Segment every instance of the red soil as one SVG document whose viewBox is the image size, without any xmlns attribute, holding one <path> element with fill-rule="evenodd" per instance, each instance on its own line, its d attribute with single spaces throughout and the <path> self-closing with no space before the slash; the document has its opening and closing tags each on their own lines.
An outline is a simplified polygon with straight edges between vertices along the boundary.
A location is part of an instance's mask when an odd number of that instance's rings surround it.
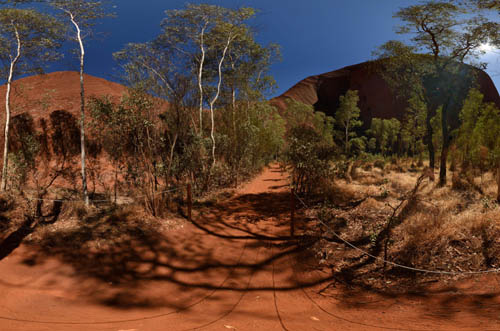
<svg viewBox="0 0 500 331">
<path fill-rule="evenodd" d="M 154 235 L 134 238 L 109 249 L 114 253 L 103 256 L 91 250 L 69 251 L 60 246 L 50 249 L 34 246 L 22 245 L 0 261 L 0 330 L 163 330 L 372 330 L 388 329 L 407 330 L 500 330 L 500 285 L 495 276 L 473 278 L 451 285 L 437 283 L 433 285 L 416 284 L 413 294 L 399 294 L 355 288 L 336 282 L 337 275 L 316 268 L 315 259 L 306 248 L 308 240 L 302 240 L 302 245 L 288 238 L 290 197 L 286 185 L 288 179 L 276 168 L 270 168 L 238 191 L 237 195 L 221 203 L 198 207 L 193 224 L 187 223 L 181 228 Z"/>
</svg>

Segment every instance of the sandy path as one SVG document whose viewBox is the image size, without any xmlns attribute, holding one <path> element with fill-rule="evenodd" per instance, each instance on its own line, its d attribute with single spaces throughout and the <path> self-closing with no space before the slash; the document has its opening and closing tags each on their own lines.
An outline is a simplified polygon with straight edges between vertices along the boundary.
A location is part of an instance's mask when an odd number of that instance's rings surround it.
<svg viewBox="0 0 500 331">
<path fill-rule="evenodd" d="M 331 272 L 316 271 L 309 267 L 310 253 L 289 238 L 289 194 L 286 187 L 286 178 L 274 166 L 240 189 L 237 195 L 222 203 L 198 208 L 194 223 L 154 238 L 136 238 L 115 249 L 114 254 L 104 257 L 90 251 L 66 252 L 60 250 L 49 252 L 33 252 L 33 247 L 21 246 L 0 262 L 0 330 L 85 330 L 146 331 L 203 329 L 208 330 L 412 330 L 500 330 L 500 303 L 498 282 L 494 276 L 474 279 L 452 286 L 436 286 L 414 295 L 399 296 L 353 289 L 333 283 Z M 327 296 L 318 294 L 327 284 L 334 284 Z"/>
</svg>

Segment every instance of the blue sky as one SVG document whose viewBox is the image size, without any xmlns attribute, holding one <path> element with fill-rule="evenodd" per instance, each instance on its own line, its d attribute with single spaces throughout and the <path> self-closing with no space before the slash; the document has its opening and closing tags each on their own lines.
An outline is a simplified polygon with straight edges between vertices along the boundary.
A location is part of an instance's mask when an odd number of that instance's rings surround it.
<svg viewBox="0 0 500 331">
<path fill-rule="evenodd" d="M 373 50 L 387 40 L 404 38 L 395 33 L 394 28 L 399 22 L 391 16 L 400 8 L 419 2 L 414 0 L 234 0 L 204 1 L 202 2 L 229 7 L 251 6 L 261 11 L 252 23 L 258 30 L 257 40 L 264 44 L 273 42 L 281 45 L 282 61 L 273 65 L 272 72 L 279 86 L 273 95 L 279 95 L 299 81 L 309 76 L 334 70 L 371 59 Z M 98 30 L 107 33 L 97 39 L 88 41 L 86 69 L 86 73 L 116 81 L 116 65 L 112 58 L 112 53 L 121 49 L 127 42 L 144 42 L 153 39 L 160 31 L 160 24 L 166 9 L 181 9 L 186 1 L 180 0 L 114 0 L 117 17 L 113 19 L 106 19 L 98 26 Z M 489 63 L 488 72 L 495 82 L 498 90 L 500 86 L 500 54 L 489 53 L 483 60 Z M 78 63 L 71 57 L 68 57 L 51 70 L 77 70 Z"/>
</svg>

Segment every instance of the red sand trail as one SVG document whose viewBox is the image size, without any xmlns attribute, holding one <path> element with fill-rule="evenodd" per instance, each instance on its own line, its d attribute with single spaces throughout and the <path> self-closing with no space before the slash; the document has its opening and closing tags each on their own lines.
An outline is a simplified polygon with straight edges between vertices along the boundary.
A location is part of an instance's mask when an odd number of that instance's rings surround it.
<svg viewBox="0 0 500 331">
<path fill-rule="evenodd" d="M 290 200 L 286 177 L 275 167 L 271 167 L 239 190 L 235 196 L 221 203 L 197 206 L 193 224 L 189 223 L 178 229 L 163 233 L 138 236 L 109 249 L 106 255 L 94 250 L 69 251 L 60 246 L 51 251 L 23 244 L 0 261 L 0 330 L 73 330 L 158 331 L 173 330 L 395 330 L 500 330 L 500 307 L 499 284 L 495 275 L 463 281 L 452 286 L 438 284 L 415 293 L 402 295 L 375 292 L 351 287 L 335 282 L 335 277 L 327 270 L 319 271 L 312 267 L 314 258 L 307 249 L 308 239 L 303 237 L 300 245 L 288 237 Z M 67 238 L 83 234 L 63 234 Z M 319 293 L 329 284 L 329 290 Z"/>
</svg>

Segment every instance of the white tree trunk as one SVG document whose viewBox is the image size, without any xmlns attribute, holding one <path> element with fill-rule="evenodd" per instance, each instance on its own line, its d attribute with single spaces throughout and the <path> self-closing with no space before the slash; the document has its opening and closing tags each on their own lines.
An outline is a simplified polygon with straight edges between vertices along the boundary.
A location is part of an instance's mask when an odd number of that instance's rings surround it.
<svg viewBox="0 0 500 331">
<path fill-rule="evenodd" d="M 6 114 L 4 135 L 4 146 L 3 161 L 2 178 L 0 188 L 1 192 L 6 190 L 8 173 L 7 175 L 8 165 L 8 157 L 9 135 L 9 130 L 11 113 L 10 108 L 10 101 L 11 87 L 15 66 L 20 57 L 21 53 L 21 43 L 18 31 L 14 24 L 13 25 L 16 37 L 17 45 L 17 52 L 15 57 L 11 59 L 8 78 L 7 83 L 5 106 Z"/>
<path fill-rule="evenodd" d="M 199 65 L 198 78 L 198 85 L 200 97 L 199 98 L 199 115 L 200 137 L 204 136 L 203 135 L 203 93 L 202 76 L 204 63 L 205 59 L 204 36 L 205 30 L 208 24 L 208 22 L 207 21 L 201 31 L 200 38 L 200 49 L 202 54 Z"/>
<path fill-rule="evenodd" d="M 215 152 L 216 146 L 215 137 L 214 132 L 215 134 L 214 111 L 214 105 L 217 100 L 219 96 L 221 87 L 222 79 L 222 65 L 224 61 L 226 54 L 230 44 L 234 38 L 230 32 L 227 41 L 220 60 L 218 66 L 218 81 L 217 90 L 216 94 L 210 103 L 211 130 L 212 150 L 212 167 L 216 164 Z"/>
<path fill-rule="evenodd" d="M 77 32 L 77 38 L 80 48 L 80 86 L 81 108 L 81 118 L 80 122 L 81 128 L 81 165 L 82 187 L 84 201 L 86 206 L 89 206 L 89 200 L 87 184 L 86 169 L 85 137 L 85 105 L 84 82 L 84 61 L 85 51 L 81 35 L 81 31 L 79 25 L 75 20 L 73 15 L 69 13 L 72 22 Z"/>
</svg>

